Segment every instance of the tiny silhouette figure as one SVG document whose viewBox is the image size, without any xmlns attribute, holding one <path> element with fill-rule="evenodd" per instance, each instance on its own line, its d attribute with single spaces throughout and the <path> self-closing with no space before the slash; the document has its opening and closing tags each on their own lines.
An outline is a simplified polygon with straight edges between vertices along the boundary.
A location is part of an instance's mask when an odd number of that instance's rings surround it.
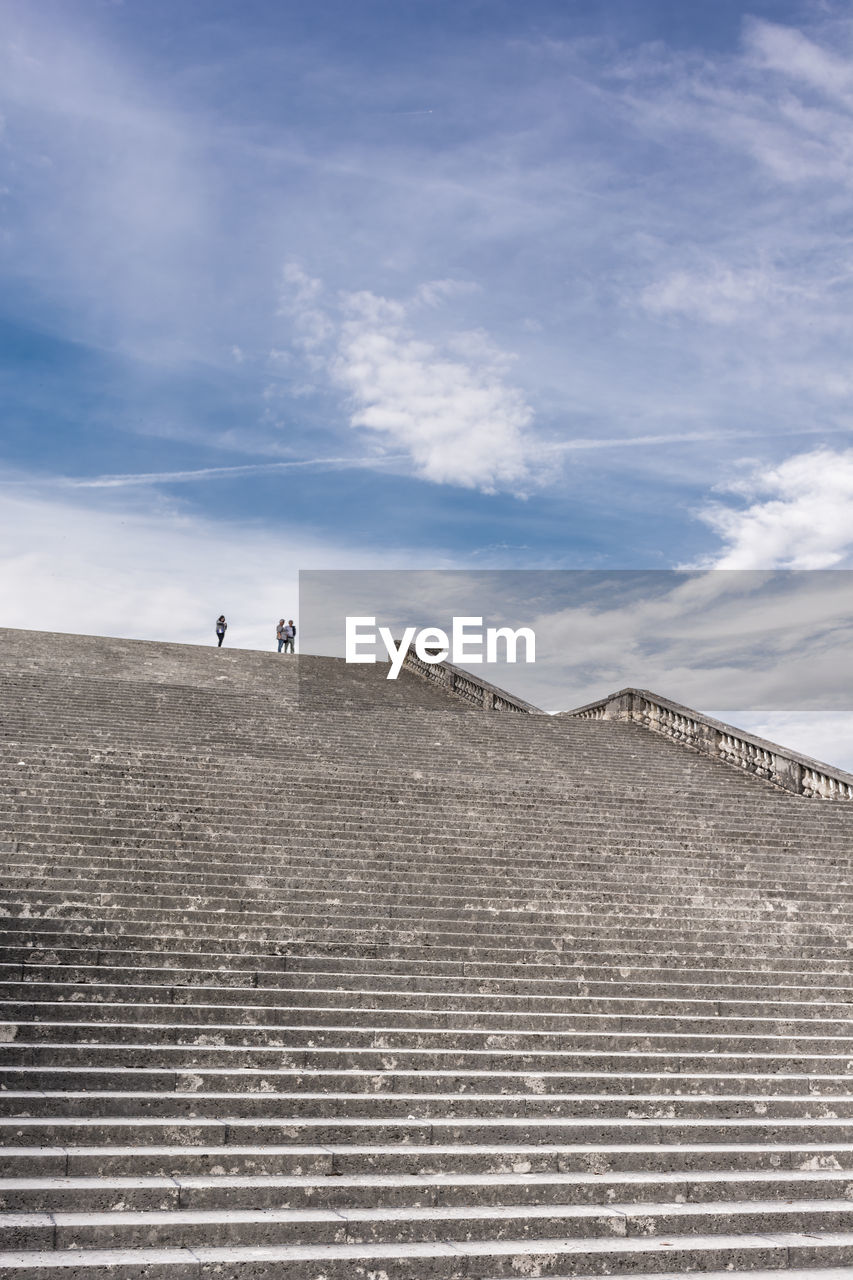
<svg viewBox="0 0 853 1280">
<path fill-rule="evenodd" d="M 296 628 L 291 618 L 284 627 L 284 652 L 295 653 L 294 644 L 296 633 Z"/>
<path fill-rule="evenodd" d="M 276 635 L 278 643 L 278 652 L 281 653 L 286 640 L 286 628 L 284 619 L 280 619 L 276 628 Z"/>
<path fill-rule="evenodd" d="M 218 640 L 218 647 L 222 646 L 227 628 L 227 624 L 224 615 L 220 615 L 217 620 L 215 629 Z"/>
</svg>

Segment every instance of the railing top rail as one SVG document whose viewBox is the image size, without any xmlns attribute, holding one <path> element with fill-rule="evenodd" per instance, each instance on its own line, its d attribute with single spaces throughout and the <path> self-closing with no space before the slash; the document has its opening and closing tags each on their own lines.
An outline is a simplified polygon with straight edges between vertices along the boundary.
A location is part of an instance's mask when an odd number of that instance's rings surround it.
<svg viewBox="0 0 853 1280">
<path fill-rule="evenodd" d="M 453 693 L 453 682 L 456 678 L 476 687 L 484 694 L 488 694 L 522 712 L 535 715 L 546 715 L 540 708 L 486 680 L 467 669 L 459 667 L 445 660 L 440 662 L 428 664 L 422 662 L 411 649 L 407 653 L 403 663 L 403 667 L 420 675 L 424 674 L 422 667 L 431 667 L 433 673 L 444 672 L 447 691 Z"/>
<path fill-rule="evenodd" d="M 749 744 L 800 766 L 849 785 L 853 785 L 853 774 L 842 769 L 828 764 L 700 712 L 642 688 L 626 687 L 601 699 L 557 714 L 570 717 L 601 709 L 628 697 L 641 698 L 657 706 L 690 719 L 706 727 Z"/>
<path fill-rule="evenodd" d="M 475 683 L 482 688 L 511 703 L 530 714 L 542 715 L 547 714 L 538 707 L 492 683 L 476 675 L 472 674 L 470 670 L 458 667 L 451 663 L 445 661 L 444 665 L 449 671 Z"/>
</svg>

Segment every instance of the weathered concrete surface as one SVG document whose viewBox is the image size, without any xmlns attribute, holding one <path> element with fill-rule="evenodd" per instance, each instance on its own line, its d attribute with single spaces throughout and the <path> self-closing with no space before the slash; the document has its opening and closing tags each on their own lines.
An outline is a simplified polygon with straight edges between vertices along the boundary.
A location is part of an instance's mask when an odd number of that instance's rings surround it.
<svg viewBox="0 0 853 1280">
<path fill-rule="evenodd" d="M 0 833 L 5 871 L 0 888 L 0 1058 L 0 1277 L 169 1277 L 412 1280 L 538 1275 L 679 1275 L 693 1270 L 797 1276 L 853 1269 L 853 808 L 785 794 L 631 723 L 471 711 L 433 681 L 320 659 L 0 631 Z"/>
</svg>

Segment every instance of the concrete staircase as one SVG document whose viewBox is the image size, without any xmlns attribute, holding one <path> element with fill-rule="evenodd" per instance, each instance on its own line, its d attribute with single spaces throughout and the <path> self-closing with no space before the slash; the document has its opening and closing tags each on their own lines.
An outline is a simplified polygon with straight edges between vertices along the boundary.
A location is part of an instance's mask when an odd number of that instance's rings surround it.
<svg viewBox="0 0 853 1280">
<path fill-rule="evenodd" d="M 383 670 L 308 658 L 0 630 L 0 840 L 2 847 L 0 1277 L 175 1280 L 494 1280 L 498 1277 L 717 1273 L 853 1276 L 853 806 L 790 796 L 629 723 L 472 711 L 411 673 L 386 683 Z"/>
</svg>

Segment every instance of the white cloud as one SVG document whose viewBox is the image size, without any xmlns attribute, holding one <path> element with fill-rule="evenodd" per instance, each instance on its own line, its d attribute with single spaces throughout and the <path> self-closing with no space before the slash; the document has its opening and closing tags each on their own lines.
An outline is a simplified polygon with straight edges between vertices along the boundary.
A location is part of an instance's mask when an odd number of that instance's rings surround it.
<svg viewBox="0 0 853 1280">
<path fill-rule="evenodd" d="M 280 531 L 265 531 L 249 523 L 189 517 L 140 496 L 137 502 L 122 491 L 120 507 L 106 501 L 100 506 L 78 503 L 69 496 L 58 501 L 55 492 L 11 494 L 7 489 L 0 507 L 0 590 L 4 625 L 45 631 L 86 633 L 193 643 L 210 643 L 213 620 L 223 611 L 229 619 L 228 643 L 234 648 L 272 648 L 275 621 L 283 615 L 296 616 L 298 597 L 297 568 L 352 568 L 386 562 L 390 568 L 410 562 L 413 552 L 402 548 L 385 556 L 372 550 L 361 552 L 350 538 L 346 546 L 289 529 L 285 556 Z"/>
<path fill-rule="evenodd" d="M 701 509 L 698 516 L 721 536 L 725 547 L 710 563 L 721 569 L 755 569 L 779 567 L 798 569 L 819 569 L 843 565 L 853 554 L 853 449 L 841 450 L 821 449 L 793 456 L 776 466 L 755 471 L 749 477 L 729 486 L 729 490 L 748 499 L 748 506 L 737 508 L 719 502 Z"/>
<path fill-rule="evenodd" d="M 414 475 L 430 481 L 492 491 L 499 489 L 519 490 L 532 482 L 537 443 L 529 431 L 534 416 L 522 393 L 506 380 L 512 358 L 498 350 L 483 331 L 451 332 L 439 340 L 418 336 L 413 327 L 413 314 L 423 302 L 432 307 L 458 292 L 453 281 L 437 281 L 422 287 L 413 302 L 407 304 L 366 291 L 343 294 L 332 304 L 321 305 L 323 285 L 292 263 L 285 271 L 286 288 L 280 310 L 294 319 L 296 339 L 318 365 L 323 364 L 331 384 L 343 391 L 351 402 L 350 426 L 367 432 L 382 452 L 387 447 L 406 450 Z"/>
<path fill-rule="evenodd" d="M 356 407 L 351 417 L 352 425 L 370 430 L 394 446 L 403 446 L 410 452 L 416 473 L 428 480 L 490 490 L 522 486 L 529 478 L 531 443 L 524 436 L 534 417 L 521 392 L 505 383 L 506 359 L 497 351 L 485 347 L 465 360 L 451 358 L 435 345 L 414 336 L 397 309 L 370 295 L 360 294 L 349 297 L 338 352 L 333 367 L 336 380 L 352 397 Z"/>
</svg>

